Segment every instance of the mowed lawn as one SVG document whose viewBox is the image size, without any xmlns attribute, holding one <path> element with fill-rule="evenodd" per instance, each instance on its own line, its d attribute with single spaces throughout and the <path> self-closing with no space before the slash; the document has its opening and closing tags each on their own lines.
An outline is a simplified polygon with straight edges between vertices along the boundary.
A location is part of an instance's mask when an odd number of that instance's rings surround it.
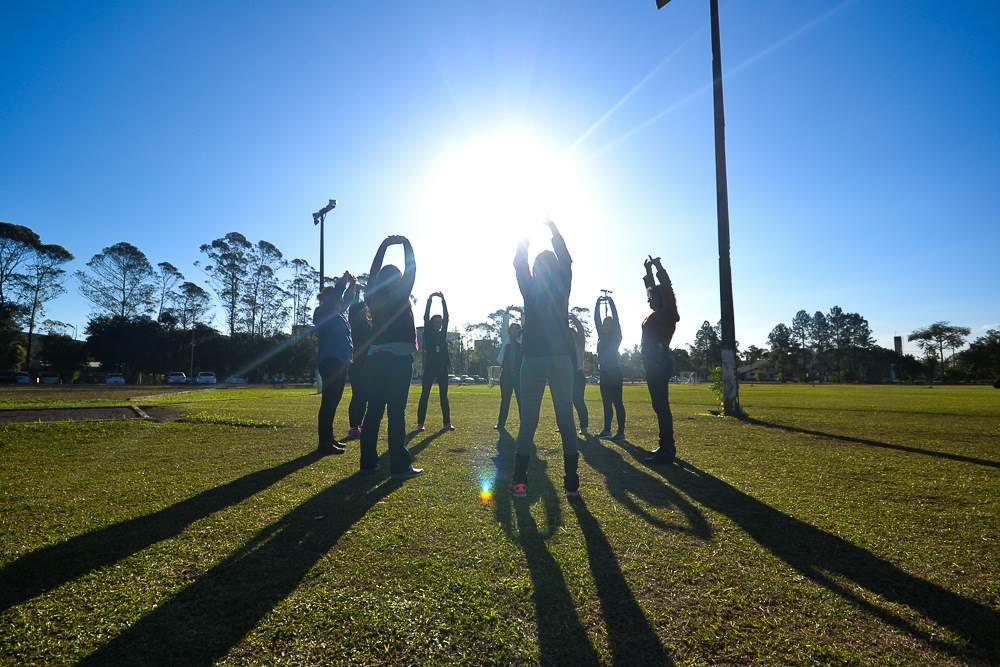
<svg viewBox="0 0 1000 667">
<path fill-rule="evenodd" d="M 511 440 L 493 430 L 499 391 L 482 387 L 456 387 L 451 394 L 457 432 L 414 434 L 410 444 L 426 474 L 403 484 L 389 480 L 386 460 L 379 475 L 359 477 L 357 443 L 343 457 L 314 457 L 317 396 L 305 389 L 223 389 L 163 395 L 136 401 L 176 407 L 178 420 L 0 425 L 0 661 L 7 664 L 210 664 L 595 664 L 984 664 L 1000 662 L 1000 392 L 987 387 L 743 386 L 750 422 L 714 417 L 715 400 L 706 386 L 674 386 L 672 394 L 680 461 L 672 467 L 646 467 L 641 457 L 655 446 L 655 421 L 643 386 L 626 387 L 629 444 L 580 440 L 582 500 L 569 502 L 562 491 L 562 455 L 550 406 L 543 413 L 527 499 L 512 499 L 505 488 L 512 466 Z M 0 407 L 120 403 L 157 389 L 86 393 L 61 390 L 42 400 L 31 388 L 0 391 Z M 588 387 L 592 431 L 601 426 L 599 392 Z M 434 394 L 428 421 L 436 427 L 440 418 Z M 338 418 L 338 433 L 346 432 L 346 397 Z M 418 388 L 412 388 L 409 422 L 412 426 Z"/>
</svg>

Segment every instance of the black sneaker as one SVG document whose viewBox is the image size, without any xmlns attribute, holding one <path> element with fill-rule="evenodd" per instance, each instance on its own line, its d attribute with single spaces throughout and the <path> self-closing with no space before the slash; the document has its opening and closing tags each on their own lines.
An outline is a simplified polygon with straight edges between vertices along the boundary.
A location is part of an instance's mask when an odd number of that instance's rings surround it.
<svg viewBox="0 0 1000 667">
<path fill-rule="evenodd" d="M 675 456 L 674 452 L 667 450 L 661 446 L 650 455 L 645 462 L 652 465 L 662 465 L 671 464 L 674 462 Z"/>
<path fill-rule="evenodd" d="M 339 443 L 325 443 L 319 445 L 317 451 L 321 455 L 340 455 L 345 453 L 346 449 Z"/>
</svg>

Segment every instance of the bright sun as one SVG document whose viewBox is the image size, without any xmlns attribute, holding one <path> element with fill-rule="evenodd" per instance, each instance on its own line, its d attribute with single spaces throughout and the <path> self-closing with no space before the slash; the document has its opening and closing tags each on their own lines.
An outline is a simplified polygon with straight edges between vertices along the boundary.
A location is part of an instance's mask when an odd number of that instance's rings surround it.
<svg viewBox="0 0 1000 667">
<path fill-rule="evenodd" d="M 573 230 L 585 230 L 592 213 L 589 203 L 590 191 L 585 185 L 577 164 L 564 153 L 547 144 L 528 130 L 509 129 L 488 134 L 444 149 L 429 167 L 420 197 L 423 221 L 438 233 L 463 245 L 468 241 L 485 243 L 501 252 L 512 252 L 518 239 L 528 237 L 534 252 L 547 247 L 549 236 L 541 224 L 547 218 L 554 220 L 569 238 Z"/>
</svg>

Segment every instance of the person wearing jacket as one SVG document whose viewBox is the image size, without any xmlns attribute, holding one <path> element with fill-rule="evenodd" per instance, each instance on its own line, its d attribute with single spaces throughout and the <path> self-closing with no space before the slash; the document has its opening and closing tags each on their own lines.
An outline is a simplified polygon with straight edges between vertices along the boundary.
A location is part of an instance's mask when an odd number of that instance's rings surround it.
<svg viewBox="0 0 1000 667">
<path fill-rule="evenodd" d="M 669 383 L 673 373 L 673 362 L 670 344 L 679 319 L 674 292 L 669 278 L 659 258 L 650 257 L 644 262 L 645 270 L 644 282 L 646 289 L 648 303 L 652 311 L 642 323 L 641 352 L 652 406 L 657 417 L 659 430 L 658 447 L 646 461 L 652 464 L 672 464 L 676 454 L 672 415 L 669 404 Z M 652 273 L 656 267 L 656 280 Z"/>
<path fill-rule="evenodd" d="M 362 432 L 361 428 L 367 405 L 366 363 L 373 330 L 369 310 L 365 301 L 355 299 L 348 311 L 348 315 L 354 347 L 354 355 L 349 371 L 349 378 L 351 385 L 351 399 L 349 405 L 349 419 L 350 429 L 348 439 L 359 438 Z"/>
<path fill-rule="evenodd" d="M 353 351 L 350 325 L 346 313 L 349 303 L 353 300 L 356 289 L 355 278 L 346 271 L 332 286 L 324 289 L 318 296 L 319 304 L 313 315 L 314 331 L 318 341 L 317 361 L 323 387 L 320 408 L 318 414 L 318 450 L 320 454 L 344 454 L 344 444 L 334 439 L 333 426 L 337 408 L 342 398 Z"/>
<path fill-rule="evenodd" d="M 626 414 L 623 399 L 623 375 L 621 358 L 619 350 L 622 340 L 622 332 L 616 306 L 611 296 L 602 296 L 597 299 L 594 310 L 594 323 L 598 338 L 597 351 L 600 379 L 600 390 L 603 407 L 604 426 L 598 437 L 621 441 L 625 439 Z M 617 430 L 613 438 L 610 431 L 613 410 L 617 417 Z M 602 303 L 606 304 L 610 314 L 602 318 L 601 311 Z"/>
<path fill-rule="evenodd" d="M 438 384 L 444 430 L 456 430 L 451 421 L 450 408 L 448 396 L 449 354 L 447 340 L 447 332 L 449 320 L 449 314 L 446 300 L 441 292 L 435 292 L 428 297 L 425 308 L 422 346 L 423 352 L 423 366 L 422 389 L 418 405 L 418 431 L 424 431 L 430 390 L 433 384 Z M 434 297 L 441 299 L 442 315 L 430 315 Z"/>
</svg>

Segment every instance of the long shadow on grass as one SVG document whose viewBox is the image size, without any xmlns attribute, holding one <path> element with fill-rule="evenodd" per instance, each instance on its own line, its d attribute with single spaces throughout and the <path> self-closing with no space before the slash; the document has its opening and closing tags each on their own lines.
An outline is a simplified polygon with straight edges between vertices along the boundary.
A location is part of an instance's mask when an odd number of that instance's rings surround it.
<svg viewBox="0 0 1000 667">
<path fill-rule="evenodd" d="M 613 665 L 671 665 L 672 661 L 634 596 L 619 566 L 618 559 L 600 525 L 590 512 L 582 498 L 571 498 L 570 503 L 577 517 L 587 545 L 589 565 L 596 587 L 608 635 L 608 639 Z"/>
<path fill-rule="evenodd" d="M 528 479 L 529 497 L 513 499 L 504 483 L 497 481 L 494 502 L 496 518 L 508 536 L 517 542 L 524 552 L 532 582 L 539 650 L 539 663 L 546 665 L 598 665 L 599 660 L 580 619 L 560 566 L 547 547 L 546 539 L 552 536 L 562 523 L 557 493 L 547 475 L 545 462 L 533 456 Z M 505 478 L 502 470 L 513 457 L 513 442 L 507 433 L 502 431 L 498 445 L 498 454 L 494 461 L 497 466 L 497 480 Z M 531 513 L 530 505 L 542 500 L 545 516 L 545 529 L 541 530 Z"/>
<path fill-rule="evenodd" d="M 314 452 L 266 469 L 260 470 L 205 491 L 159 511 L 112 525 L 35 551 L 18 558 L 0 571 L 0 612 L 60 586 L 98 568 L 111 565 L 153 544 L 178 535 L 192 523 L 248 498 L 319 459 Z"/>
<path fill-rule="evenodd" d="M 631 512 L 660 530 L 693 534 L 703 539 L 710 539 L 713 530 L 700 510 L 671 488 L 662 484 L 660 479 L 640 469 L 634 467 L 615 449 L 603 446 L 597 438 L 579 439 L 579 450 L 586 462 L 604 477 L 607 490 L 614 499 Z M 636 503 L 635 498 L 639 498 L 651 505 L 662 508 L 676 508 L 684 515 L 688 525 L 669 523 L 651 514 Z"/>
<path fill-rule="evenodd" d="M 963 657 L 977 657 L 995 660 L 1000 656 L 1000 642 L 997 631 L 1000 626 L 1000 614 L 987 607 L 904 571 L 867 550 L 778 510 L 735 488 L 724 481 L 679 459 L 678 465 L 656 468 L 657 473 L 697 502 L 730 518 L 756 541 L 803 575 L 886 622 L 946 652 Z M 905 605 L 937 624 L 953 631 L 968 643 L 964 646 L 954 644 L 918 628 L 914 624 L 842 585 L 833 577 L 840 577 L 890 602 Z M 649 454 L 643 450 L 628 444 L 627 449 L 638 458 Z"/>
<path fill-rule="evenodd" d="M 837 440 L 849 443 L 900 451 L 973 464 L 996 468 L 1000 468 L 1000 462 L 944 452 L 929 450 L 906 445 L 901 445 L 875 440 L 837 434 L 807 429 L 780 423 L 751 418 L 743 420 L 748 424 L 795 433 L 810 435 Z"/>
<path fill-rule="evenodd" d="M 405 483 L 387 479 L 382 469 L 376 474 L 357 473 L 330 486 L 259 532 L 241 548 L 216 565 L 189 586 L 145 616 L 112 641 L 84 660 L 83 664 L 165 664 L 208 665 L 220 659 L 259 623 L 261 619 L 295 589 L 310 570 L 368 510 Z M 439 434 L 432 434 L 410 449 L 415 454 L 427 445 Z"/>
</svg>

